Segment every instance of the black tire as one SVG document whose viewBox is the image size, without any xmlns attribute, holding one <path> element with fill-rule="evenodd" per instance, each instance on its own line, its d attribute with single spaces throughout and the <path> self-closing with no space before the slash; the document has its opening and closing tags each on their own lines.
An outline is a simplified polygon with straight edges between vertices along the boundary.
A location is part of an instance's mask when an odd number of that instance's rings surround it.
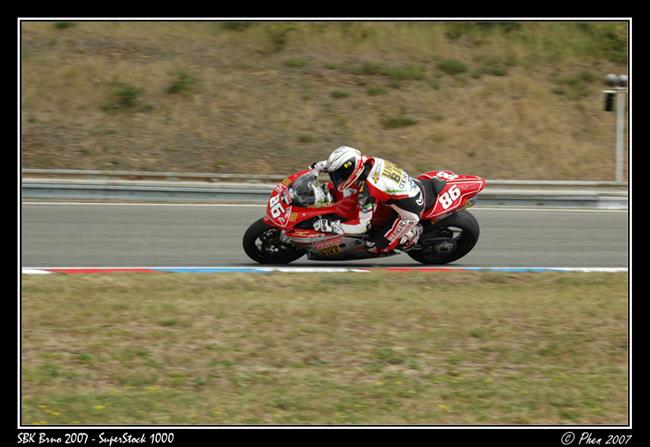
<svg viewBox="0 0 650 447">
<path fill-rule="evenodd" d="M 294 245 L 282 243 L 279 239 L 280 229 L 266 224 L 262 219 L 260 219 L 249 226 L 243 237 L 243 248 L 247 255 L 253 260 L 259 263 L 266 264 L 287 264 L 301 257 L 305 254 L 305 250 L 297 249 Z"/>
<path fill-rule="evenodd" d="M 424 264 L 446 264 L 460 259 L 472 250 L 478 240 L 480 232 L 478 223 L 472 214 L 464 209 L 432 225 L 424 223 L 423 235 L 419 238 L 422 243 L 422 249 L 412 249 L 406 253 L 413 259 Z"/>
</svg>

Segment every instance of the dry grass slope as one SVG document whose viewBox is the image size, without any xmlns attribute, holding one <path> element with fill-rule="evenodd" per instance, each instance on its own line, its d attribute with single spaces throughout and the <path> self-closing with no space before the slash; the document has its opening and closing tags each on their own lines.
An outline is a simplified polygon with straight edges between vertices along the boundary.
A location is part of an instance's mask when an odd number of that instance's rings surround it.
<svg viewBox="0 0 650 447">
<path fill-rule="evenodd" d="M 626 73 L 627 24 L 623 23 L 381 23 L 116 22 L 22 23 L 22 167 L 260 173 L 285 173 L 322 158 L 334 147 L 343 143 L 392 160 L 413 173 L 440 167 L 494 178 L 563 179 L 612 179 L 614 171 L 614 114 L 602 112 L 601 79 L 608 72 Z"/>
</svg>

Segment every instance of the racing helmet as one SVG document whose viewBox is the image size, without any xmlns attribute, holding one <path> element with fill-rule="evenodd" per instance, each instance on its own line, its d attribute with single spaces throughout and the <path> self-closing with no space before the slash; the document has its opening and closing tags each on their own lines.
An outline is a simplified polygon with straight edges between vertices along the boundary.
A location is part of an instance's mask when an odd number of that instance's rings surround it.
<svg viewBox="0 0 650 447">
<path fill-rule="evenodd" d="M 327 161 L 327 169 L 330 179 L 338 191 L 342 192 L 351 186 L 360 176 L 363 171 L 364 163 L 366 159 L 359 150 L 346 146 L 340 146 L 331 153 Z"/>
</svg>

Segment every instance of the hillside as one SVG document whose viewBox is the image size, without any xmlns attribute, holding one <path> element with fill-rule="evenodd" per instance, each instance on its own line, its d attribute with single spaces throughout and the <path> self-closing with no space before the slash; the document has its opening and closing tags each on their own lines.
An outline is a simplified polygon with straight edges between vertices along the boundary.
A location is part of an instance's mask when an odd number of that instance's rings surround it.
<svg viewBox="0 0 650 447">
<path fill-rule="evenodd" d="M 346 144 L 393 161 L 413 174 L 432 169 L 449 169 L 496 179 L 614 179 L 615 114 L 603 112 L 602 81 L 607 73 L 627 74 L 627 23 L 522 22 L 518 23 L 416 22 L 262 22 L 23 22 L 21 43 L 22 113 L 22 168 L 44 168 L 251 173 L 287 173 L 324 157 L 336 146 Z"/>
</svg>

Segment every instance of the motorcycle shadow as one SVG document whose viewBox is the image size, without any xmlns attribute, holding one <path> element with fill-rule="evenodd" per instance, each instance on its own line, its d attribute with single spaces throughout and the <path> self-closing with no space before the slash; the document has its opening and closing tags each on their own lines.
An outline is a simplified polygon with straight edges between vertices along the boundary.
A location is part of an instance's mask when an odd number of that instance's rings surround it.
<svg viewBox="0 0 650 447">
<path fill-rule="evenodd" d="M 264 264 L 252 263 L 242 264 L 242 266 L 249 267 L 299 267 L 322 268 L 388 268 L 392 267 L 407 268 L 445 267 L 463 267 L 466 265 L 452 263 L 438 266 L 432 265 L 427 266 L 413 261 L 395 262 L 384 262 L 380 261 L 370 262 L 366 261 L 360 262 L 351 261 L 343 262 L 321 262 L 308 261 L 304 262 L 293 262 L 289 264 Z"/>
</svg>

